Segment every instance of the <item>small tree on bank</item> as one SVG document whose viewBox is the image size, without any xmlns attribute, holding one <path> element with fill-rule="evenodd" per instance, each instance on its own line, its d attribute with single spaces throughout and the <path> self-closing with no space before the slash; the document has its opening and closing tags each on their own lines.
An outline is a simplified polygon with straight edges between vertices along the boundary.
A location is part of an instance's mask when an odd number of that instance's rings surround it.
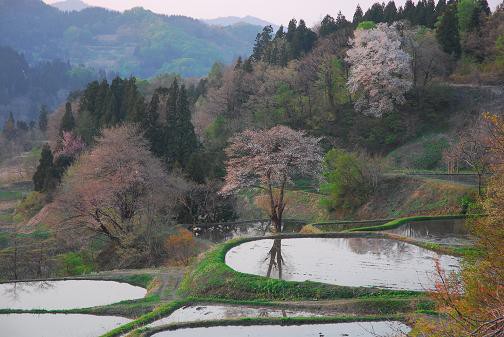
<svg viewBox="0 0 504 337">
<path fill-rule="evenodd" d="M 287 185 L 291 184 L 295 178 L 303 177 L 308 178 L 318 178 L 321 170 L 322 156 L 318 138 L 309 137 L 302 131 L 296 131 L 284 126 L 276 126 L 271 129 L 255 131 L 247 130 L 232 138 L 226 152 L 228 157 L 225 184 L 221 191 L 226 194 L 236 190 L 248 188 L 259 188 L 267 193 L 270 202 L 269 213 L 274 229 L 278 232 L 282 232 L 282 224 L 283 212 L 286 206 L 285 191 Z"/>
</svg>

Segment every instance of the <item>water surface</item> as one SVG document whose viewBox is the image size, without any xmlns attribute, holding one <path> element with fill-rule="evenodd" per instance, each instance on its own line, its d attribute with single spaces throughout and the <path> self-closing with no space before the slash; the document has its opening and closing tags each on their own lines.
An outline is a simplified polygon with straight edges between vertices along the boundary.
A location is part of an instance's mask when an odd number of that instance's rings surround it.
<svg viewBox="0 0 504 337">
<path fill-rule="evenodd" d="M 396 234 L 407 237 L 410 237 L 420 241 L 454 245 L 468 245 L 473 243 L 473 239 L 470 234 L 465 224 L 465 219 L 444 219 L 442 220 L 416 221 L 407 223 L 395 229 L 383 231 L 386 232 Z"/>
<path fill-rule="evenodd" d="M 132 321 L 126 318 L 111 316 L 100 316 L 75 314 L 0 314 L 0 335 L 7 337 L 94 337 L 99 336 L 121 325 Z"/>
<path fill-rule="evenodd" d="M 271 230 L 272 229 L 270 221 L 255 221 L 257 222 L 232 223 L 217 225 L 208 227 L 202 224 L 199 228 L 197 224 L 193 229 L 193 233 L 198 237 L 217 243 L 240 237 L 251 237 L 264 236 L 272 233 Z M 295 233 L 299 232 L 303 225 L 298 223 L 291 223 L 286 220 L 283 231 L 287 233 Z"/>
<path fill-rule="evenodd" d="M 435 261 L 439 260 L 442 267 L 447 272 L 459 270 L 460 263 L 458 258 L 446 255 L 441 255 L 429 250 L 410 244 L 395 240 L 376 238 L 295 238 L 291 239 L 266 239 L 248 242 L 233 248 L 226 254 L 226 263 L 232 268 L 240 272 L 295 281 L 313 281 L 345 286 L 358 286 L 421 291 L 433 289 L 435 280 Z"/>
<path fill-rule="evenodd" d="M 181 329 L 173 331 L 167 331 L 155 334 L 153 337 L 225 337 L 273 337 L 334 337 L 345 336 L 350 337 L 403 336 L 411 330 L 409 327 L 399 322 L 353 322 L 351 323 L 323 324 L 313 325 L 285 326 L 276 326 L 272 325 L 258 326 L 230 326 L 203 328 Z"/>
<path fill-rule="evenodd" d="M 308 317 L 323 316 L 312 312 L 291 310 L 282 310 L 277 308 L 236 306 L 220 305 L 205 305 L 203 306 L 189 306 L 178 309 L 169 316 L 152 323 L 148 326 L 158 326 L 167 324 L 194 321 L 228 319 L 264 317 Z"/>
<path fill-rule="evenodd" d="M 128 284 L 111 281 L 73 280 L 66 280 L 64 281 L 24 282 L 0 284 L 0 309 L 4 308 L 19 309 L 69 309 L 90 307 L 110 304 L 125 300 L 130 300 L 142 298 L 146 295 L 146 289 Z"/>
</svg>

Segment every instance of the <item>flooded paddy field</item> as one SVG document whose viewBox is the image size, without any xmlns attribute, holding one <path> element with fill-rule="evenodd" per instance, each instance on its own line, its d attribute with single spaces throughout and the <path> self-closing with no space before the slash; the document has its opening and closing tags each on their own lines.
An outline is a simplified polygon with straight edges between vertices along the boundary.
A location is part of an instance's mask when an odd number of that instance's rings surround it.
<svg viewBox="0 0 504 337">
<path fill-rule="evenodd" d="M 127 318 L 111 316 L 100 316 L 77 314 L 0 314 L 0 335 L 7 337 L 83 337 L 96 337 L 123 324 L 130 322 Z"/>
<path fill-rule="evenodd" d="M 60 281 L 22 282 L 0 284 L 0 309 L 44 309 L 48 310 L 85 308 L 110 304 L 125 300 L 130 300 L 142 298 L 146 295 L 146 289 L 125 283 L 110 281 L 78 280 L 64 280 Z"/>
<path fill-rule="evenodd" d="M 410 328 L 404 324 L 395 321 L 387 322 L 384 321 L 380 322 L 357 322 L 345 323 L 287 326 L 264 325 L 262 326 L 224 326 L 205 328 L 191 328 L 160 332 L 153 335 L 155 337 L 221 337 L 225 336 L 242 337 L 269 337 L 273 336 L 278 337 L 335 337 L 339 336 L 354 337 L 393 336 L 403 336 L 410 331 Z"/>
<path fill-rule="evenodd" d="M 390 289 L 422 291 L 433 289 L 435 280 L 435 263 L 438 259 L 445 272 L 458 271 L 460 267 L 460 262 L 459 258 L 447 255 L 442 255 L 414 245 L 395 240 L 380 238 L 292 238 L 288 239 L 266 239 L 247 242 L 233 248 L 226 254 L 226 264 L 237 271 L 245 273 L 293 281 L 312 281 L 351 287 L 374 287 Z"/>
<path fill-rule="evenodd" d="M 465 223 L 466 219 L 439 219 L 441 220 L 416 221 L 412 221 L 392 230 L 387 230 L 383 232 L 395 234 L 406 237 L 412 238 L 419 241 L 453 245 L 473 245 L 474 239 L 470 234 L 468 229 Z"/>
<path fill-rule="evenodd" d="M 283 317 L 319 317 L 323 315 L 307 311 L 285 310 L 269 307 L 253 307 L 241 306 L 219 305 L 201 305 L 197 306 L 191 305 L 177 310 L 167 317 L 150 324 L 151 327 L 174 323 L 190 322 L 194 321 L 213 320 L 227 319 L 246 318 L 252 318 Z"/>
</svg>

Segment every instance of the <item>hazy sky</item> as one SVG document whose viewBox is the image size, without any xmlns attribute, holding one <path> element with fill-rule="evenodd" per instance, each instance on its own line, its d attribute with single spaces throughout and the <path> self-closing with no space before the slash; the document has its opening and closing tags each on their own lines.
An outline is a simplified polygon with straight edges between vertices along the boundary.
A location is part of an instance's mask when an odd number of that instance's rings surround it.
<svg viewBox="0 0 504 337">
<path fill-rule="evenodd" d="M 146 8 L 158 13 L 171 14 L 178 14 L 198 18 L 212 18 L 224 16 L 241 16 L 252 15 L 277 24 L 285 24 L 293 17 L 298 19 L 303 18 L 310 26 L 319 21 L 327 14 L 335 16 L 340 9 L 350 20 L 353 15 L 356 6 L 359 2 L 364 11 L 376 0 L 125 0 L 124 0 L 84 0 L 87 4 L 119 10 L 123 10 L 138 6 Z M 502 0 L 488 0 L 493 10 Z M 395 0 L 397 6 L 402 5 L 406 0 Z M 44 0 L 48 3 L 53 3 L 60 0 Z"/>
</svg>

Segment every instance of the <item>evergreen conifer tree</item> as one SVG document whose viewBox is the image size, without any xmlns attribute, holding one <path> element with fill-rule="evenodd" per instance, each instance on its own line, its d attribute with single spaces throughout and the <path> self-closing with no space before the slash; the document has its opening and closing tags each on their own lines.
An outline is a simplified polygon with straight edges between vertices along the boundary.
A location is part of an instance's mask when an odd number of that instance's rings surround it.
<svg viewBox="0 0 504 337">
<path fill-rule="evenodd" d="M 38 122 L 39 128 L 42 132 L 46 132 L 47 131 L 48 121 L 48 111 L 46 106 L 44 104 L 41 108 L 39 115 L 39 120 Z"/>
<path fill-rule="evenodd" d="M 15 120 L 11 111 L 9 114 L 9 116 L 6 121 L 3 128 L 3 133 L 5 137 L 7 140 L 11 140 L 15 137 L 16 133 L 16 127 Z"/>
<path fill-rule="evenodd" d="M 359 6 L 361 5 L 357 5 L 355 13 L 354 12 L 352 23 L 356 26 L 361 22 L 363 21 L 363 17 L 364 15 L 361 7 Z"/>
<path fill-rule="evenodd" d="M 394 1 L 393 0 L 388 2 L 384 9 L 383 18 L 385 22 L 390 23 L 391 23 L 397 20 L 397 8 Z"/>
<path fill-rule="evenodd" d="M 47 192 L 53 190 L 56 186 L 57 180 L 56 176 L 57 176 L 53 161 L 54 160 L 52 152 L 50 146 L 47 144 L 45 144 L 42 149 L 41 157 L 36 171 L 33 177 L 34 190 L 38 192 Z"/>
<path fill-rule="evenodd" d="M 459 32 L 458 23 L 457 13 L 457 9 L 456 4 L 451 4 L 446 7 L 443 15 L 440 19 L 436 32 L 436 36 L 438 41 L 442 47 L 445 52 L 454 56 L 458 58 L 461 53 L 461 48 Z"/>
<path fill-rule="evenodd" d="M 68 132 L 72 131 L 75 127 L 75 120 L 73 115 L 71 103 L 67 102 L 65 106 L 65 112 L 61 121 L 60 128 L 60 135 L 64 132 Z"/>
</svg>

